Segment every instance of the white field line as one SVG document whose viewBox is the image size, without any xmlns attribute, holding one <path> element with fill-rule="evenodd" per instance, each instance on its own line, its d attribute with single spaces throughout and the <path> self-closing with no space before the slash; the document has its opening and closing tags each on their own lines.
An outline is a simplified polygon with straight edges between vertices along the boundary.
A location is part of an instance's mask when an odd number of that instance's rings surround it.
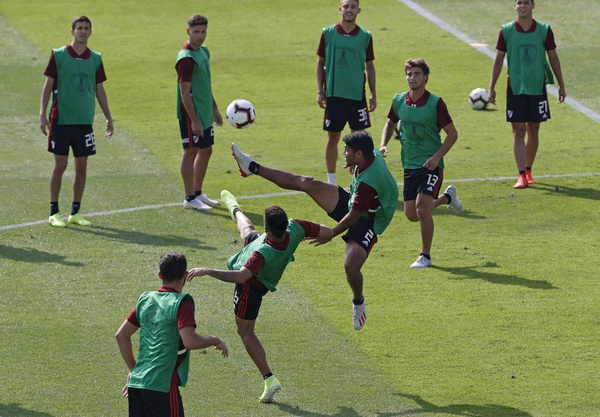
<svg viewBox="0 0 600 417">
<path fill-rule="evenodd" d="M 177 206 L 183 203 L 169 203 L 154 205 L 150 205 L 128 208 L 85 214 L 86 217 L 106 216 L 111 215 L 136 212 L 146 210 L 153 210 Z M 303 194 L 303 192 L 297 191 L 283 191 L 278 193 L 274 193 L 242 196 L 236 196 L 237 200 L 258 199 L 288 196 Z M 504 181 L 514 179 L 514 176 L 509 176 L 505 177 L 469 178 L 448 180 L 444 182 L 449 184 L 454 183 L 463 183 L 489 181 Z M 588 173 L 556 174 L 536 175 L 535 179 L 554 178 L 568 178 L 583 177 L 600 176 L 600 172 L 590 172 Z M 0 231 L 14 229 L 22 228 L 47 224 L 49 220 L 41 220 L 31 222 L 2 226 L 0 226 Z M 398 183 L 399 188 L 403 186 L 403 183 Z"/>
<path fill-rule="evenodd" d="M 485 45 L 473 39 L 431 13 L 411 0 L 397 0 L 399 1 L 437 26 L 451 34 L 457 38 L 470 45 L 479 51 L 494 60 L 496 52 Z M 574 109 L 585 115 L 594 121 L 600 124 L 600 115 L 571 97 L 566 97 L 565 102 Z M 547 85 L 547 91 L 555 97 L 558 97 L 558 89 L 551 85 Z M 503 64 L 506 68 L 506 59 Z"/>
</svg>

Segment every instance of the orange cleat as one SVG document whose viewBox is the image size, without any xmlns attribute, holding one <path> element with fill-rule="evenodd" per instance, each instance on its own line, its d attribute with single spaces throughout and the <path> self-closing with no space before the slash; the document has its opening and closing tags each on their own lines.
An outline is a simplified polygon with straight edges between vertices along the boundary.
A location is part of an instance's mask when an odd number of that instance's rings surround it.
<svg viewBox="0 0 600 417">
<path fill-rule="evenodd" d="M 513 187 L 515 189 L 522 189 L 527 188 L 528 184 L 528 182 L 525 174 L 520 174 L 517 181 Z"/>
<path fill-rule="evenodd" d="M 532 185 L 535 184 L 534 178 L 533 180 L 531 173 L 531 170 L 527 170 L 525 175 L 526 179 L 528 185 Z"/>
</svg>

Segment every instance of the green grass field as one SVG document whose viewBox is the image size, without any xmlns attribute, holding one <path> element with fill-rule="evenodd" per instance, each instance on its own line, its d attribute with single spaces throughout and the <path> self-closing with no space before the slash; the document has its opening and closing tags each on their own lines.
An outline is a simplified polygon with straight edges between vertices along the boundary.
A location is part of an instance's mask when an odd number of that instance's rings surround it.
<svg viewBox="0 0 600 417">
<path fill-rule="evenodd" d="M 279 204 L 293 217 L 333 224 L 307 196 L 284 192 L 261 178 L 240 178 L 228 147 L 233 140 L 264 164 L 324 178 L 324 133 L 320 128 L 322 112 L 315 102 L 315 53 L 321 28 L 339 20 L 335 2 L 208 1 L 194 9 L 189 2 L 87 1 L 79 3 L 36 1 L 0 4 L 0 197 L 0 353 L 0 417 L 126 416 L 128 402 L 119 395 L 127 374 L 113 336 L 141 292 L 158 287 L 157 258 L 171 249 L 186 253 L 191 266 L 223 267 L 225 260 L 242 246 L 234 225 L 224 207 L 205 214 L 184 211 L 179 166 L 181 153 L 175 109 L 174 55 L 185 40 L 186 18 L 197 12 L 208 15 L 214 93 L 222 113 L 231 100 L 242 97 L 254 102 L 259 118 L 248 130 L 219 127 L 204 190 L 214 198 L 224 188 L 239 196 L 244 210 L 258 226 L 266 204 Z M 358 22 L 374 33 L 379 107 L 372 115 L 372 134 L 377 144 L 393 94 L 407 89 L 401 66 L 408 57 L 424 56 L 433 68 L 428 88 L 446 99 L 460 138 L 446 159 L 445 184 L 454 184 L 467 210 L 459 216 L 442 207 L 435 212 L 434 269 L 409 270 L 421 245 L 418 225 L 407 222 L 399 203 L 397 216 L 379 241 L 364 269 L 368 322 L 360 333 L 351 328 L 350 292 L 343 273 L 344 244 L 340 239 L 318 248 L 302 244 L 276 292 L 266 297 L 256 326 L 272 368 L 285 387 L 272 405 L 258 404 L 262 381 L 236 334 L 231 304 L 233 287 L 210 278 L 194 280 L 186 289 L 196 301 L 199 332 L 218 335 L 228 343 L 231 358 L 224 360 L 213 350 L 193 352 L 190 382 L 182 391 L 187 416 L 425 417 L 596 417 L 600 408 L 600 335 L 598 274 L 600 178 L 599 124 L 568 106 L 551 102 L 552 120 L 542 126 L 535 187 L 514 191 L 515 172 L 510 127 L 504 120 L 504 97 L 490 110 L 474 113 L 466 103 L 469 90 L 487 86 L 493 61 L 394 0 L 364 0 Z M 94 225 L 56 230 L 48 226 L 48 181 L 53 162 L 37 123 L 44 68 L 52 48 L 70 42 L 70 20 L 77 14 L 89 15 L 94 25 L 89 47 L 102 52 L 108 78 L 105 84 L 117 131 L 111 140 L 103 139 L 100 116 L 96 122 L 98 155 L 91 159 L 82 210 Z M 599 8 L 592 1 L 539 0 L 534 16 L 553 25 L 569 96 L 600 113 L 600 80 L 593 65 L 600 49 Z M 421 0 L 416 2 L 473 38 L 493 48 L 500 25 L 514 18 L 510 0 Z M 71 203 L 72 161 L 63 182 L 60 204 L 64 213 Z M 398 142 L 393 142 L 387 161 L 398 181 L 402 180 Z"/>
</svg>

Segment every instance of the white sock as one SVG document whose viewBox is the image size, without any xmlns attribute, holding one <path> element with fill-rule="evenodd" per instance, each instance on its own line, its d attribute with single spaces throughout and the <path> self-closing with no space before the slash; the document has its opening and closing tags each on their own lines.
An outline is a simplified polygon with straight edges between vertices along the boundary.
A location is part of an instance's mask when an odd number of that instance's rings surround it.
<svg viewBox="0 0 600 417">
<path fill-rule="evenodd" d="M 329 183 L 336 184 L 336 173 L 329 173 L 328 171 L 327 175 L 327 179 Z"/>
</svg>

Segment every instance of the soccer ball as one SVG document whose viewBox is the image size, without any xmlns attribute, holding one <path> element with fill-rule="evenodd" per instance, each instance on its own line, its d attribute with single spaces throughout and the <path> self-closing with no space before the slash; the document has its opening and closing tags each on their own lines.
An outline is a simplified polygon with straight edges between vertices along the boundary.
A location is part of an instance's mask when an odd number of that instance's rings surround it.
<svg viewBox="0 0 600 417">
<path fill-rule="evenodd" d="M 256 116 L 256 112 L 254 106 L 249 101 L 242 99 L 236 99 L 229 104 L 226 111 L 226 116 L 228 121 L 232 126 L 236 128 L 241 129 L 245 128 L 251 125 L 255 120 Z"/>
<path fill-rule="evenodd" d="M 488 93 L 485 89 L 481 88 L 476 88 L 470 92 L 469 97 L 469 103 L 474 110 L 482 110 L 486 108 L 489 102 L 489 97 Z"/>
</svg>

